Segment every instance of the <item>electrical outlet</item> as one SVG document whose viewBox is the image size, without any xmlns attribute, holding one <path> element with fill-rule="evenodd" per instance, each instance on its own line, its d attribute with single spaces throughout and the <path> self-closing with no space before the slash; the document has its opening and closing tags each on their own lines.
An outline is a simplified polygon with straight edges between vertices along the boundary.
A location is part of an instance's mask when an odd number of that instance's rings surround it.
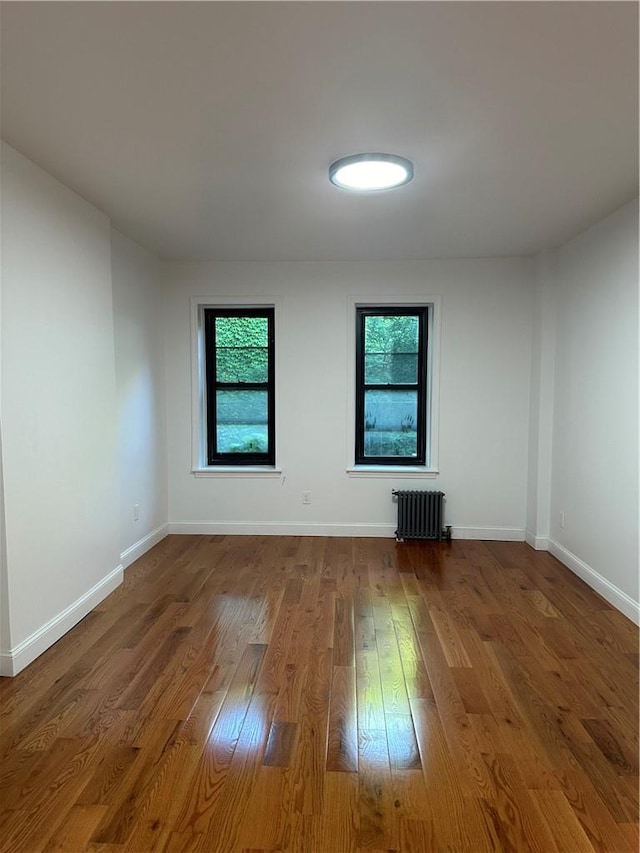
<svg viewBox="0 0 640 853">
<path fill-rule="evenodd" d="M 133 520 L 138 522 L 139 518 L 140 504 L 134 504 L 133 511 Z"/>
<path fill-rule="evenodd" d="M 560 528 L 565 528 L 565 515 L 564 511 L 561 511 L 559 515 L 560 517 Z"/>
<path fill-rule="evenodd" d="M 311 503 L 311 492 L 309 491 L 303 491 L 302 496 L 302 503 L 306 505 L 310 505 Z"/>
</svg>

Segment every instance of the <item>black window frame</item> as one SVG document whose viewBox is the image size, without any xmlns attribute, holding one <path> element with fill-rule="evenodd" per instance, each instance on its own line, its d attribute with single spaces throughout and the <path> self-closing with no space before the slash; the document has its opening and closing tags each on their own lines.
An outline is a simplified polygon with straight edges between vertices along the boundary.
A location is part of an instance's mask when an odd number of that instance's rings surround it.
<svg viewBox="0 0 640 853">
<path fill-rule="evenodd" d="M 275 309 L 271 307 L 219 307 L 212 306 L 203 308 L 204 324 L 206 415 L 206 433 L 205 442 L 207 462 L 209 466 L 225 465 L 234 467 L 253 466 L 275 466 Z M 245 318 L 263 318 L 267 320 L 267 344 L 268 360 L 267 381 L 263 383 L 250 382 L 218 382 L 216 374 L 216 342 L 215 319 L 224 317 Z M 217 449 L 217 419 L 216 394 L 217 390 L 241 390 L 245 391 L 258 390 L 267 392 L 267 424 L 268 452 L 253 452 L 219 453 Z"/>
<path fill-rule="evenodd" d="M 415 306 L 356 306 L 356 396 L 355 433 L 355 465 L 365 465 L 425 466 L 427 458 L 427 422 L 429 305 Z M 418 374 L 416 383 L 389 384 L 374 384 L 365 382 L 365 321 L 367 316 L 414 316 L 418 318 L 419 337 L 418 342 Z M 377 456 L 365 455 L 365 403 L 366 391 L 371 390 L 405 391 L 415 389 L 417 393 L 416 456 Z"/>
</svg>

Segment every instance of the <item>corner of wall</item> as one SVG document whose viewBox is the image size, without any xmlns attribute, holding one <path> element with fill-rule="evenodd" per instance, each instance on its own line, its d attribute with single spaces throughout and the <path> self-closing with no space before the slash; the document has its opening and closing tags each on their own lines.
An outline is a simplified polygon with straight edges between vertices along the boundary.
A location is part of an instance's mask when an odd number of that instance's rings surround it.
<svg viewBox="0 0 640 853">
<path fill-rule="evenodd" d="M 112 227 L 111 233 L 112 287 L 114 310 L 114 347 L 116 380 L 119 488 L 119 540 L 122 564 L 126 567 L 166 534 L 168 519 L 168 480 L 163 336 L 157 333 L 162 327 L 161 317 L 164 309 L 161 282 L 161 263 L 156 256 Z"/>
<path fill-rule="evenodd" d="M 556 273 L 554 402 L 552 412 L 553 460 L 549 492 L 549 536 L 551 552 L 625 614 L 637 620 L 638 610 L 638 430 L 639 418 L 638 373 L 638 203 L 634 199 L 558 249 Z"/>
<path fill-rule="evenodd" d="M 527 496 L 527 533 L 534 540 L 547 541 L 550 528 L 550 509 L 555 369 L 557 299 L 557 251 L 547 250 L 536 255 L 533 334 L 532 341 L 528 485 Z"/>
<path fill-rule="evenodd" d="M 4 502 L 3 456 L 2 445 L 1 417 L 0 418 L 0 675 L 10 674 L 5 671 L 5 660 L 11 647 L 11 633 L 9 599 L 8 569 L 7 562 L 6 533 Z"/>
</svg>

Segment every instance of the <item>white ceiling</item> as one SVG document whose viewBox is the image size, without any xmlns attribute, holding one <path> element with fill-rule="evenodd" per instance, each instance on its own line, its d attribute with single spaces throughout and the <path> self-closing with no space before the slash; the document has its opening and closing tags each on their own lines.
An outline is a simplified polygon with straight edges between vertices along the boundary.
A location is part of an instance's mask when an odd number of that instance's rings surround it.
<svg viewBox="0 0 640 853">
<path fill-rule="evenodd" d="M 380 259 L 527 254 L 558 245 L 638 194 L 638 7 L 637 3 L 239 2 L 3 2 L 2 7 L 2 135 L 6 141 L 108 214 L 119 229 L 164 258 L 239 259 Z M 326 169 L 335 158 L 365 150 L 399 153 L 413 159 L 416 177 L 406 188 L 364 196 L 350 195 L 329 185 Z"/>
</svg>

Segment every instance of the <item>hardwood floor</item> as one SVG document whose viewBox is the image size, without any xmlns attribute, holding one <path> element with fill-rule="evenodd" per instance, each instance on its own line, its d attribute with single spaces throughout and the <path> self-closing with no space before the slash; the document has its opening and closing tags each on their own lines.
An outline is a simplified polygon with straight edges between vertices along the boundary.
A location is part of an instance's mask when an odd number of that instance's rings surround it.
<svg viewBox="0 0 640 853">
<path fill-rule="evenodd" d="M 638 629 L 550 556 L 518 543 L 399 544 L 387 539 L 171 536 L 127 570 L 124 585 L 17 678 L 0 680 L 0 849 L 9 853 L 44 851 L 258 853 L 277 851 L 312 853 L 479 851 L 617 851 L 627 853 L 638 850 Z"/>
</svg>

